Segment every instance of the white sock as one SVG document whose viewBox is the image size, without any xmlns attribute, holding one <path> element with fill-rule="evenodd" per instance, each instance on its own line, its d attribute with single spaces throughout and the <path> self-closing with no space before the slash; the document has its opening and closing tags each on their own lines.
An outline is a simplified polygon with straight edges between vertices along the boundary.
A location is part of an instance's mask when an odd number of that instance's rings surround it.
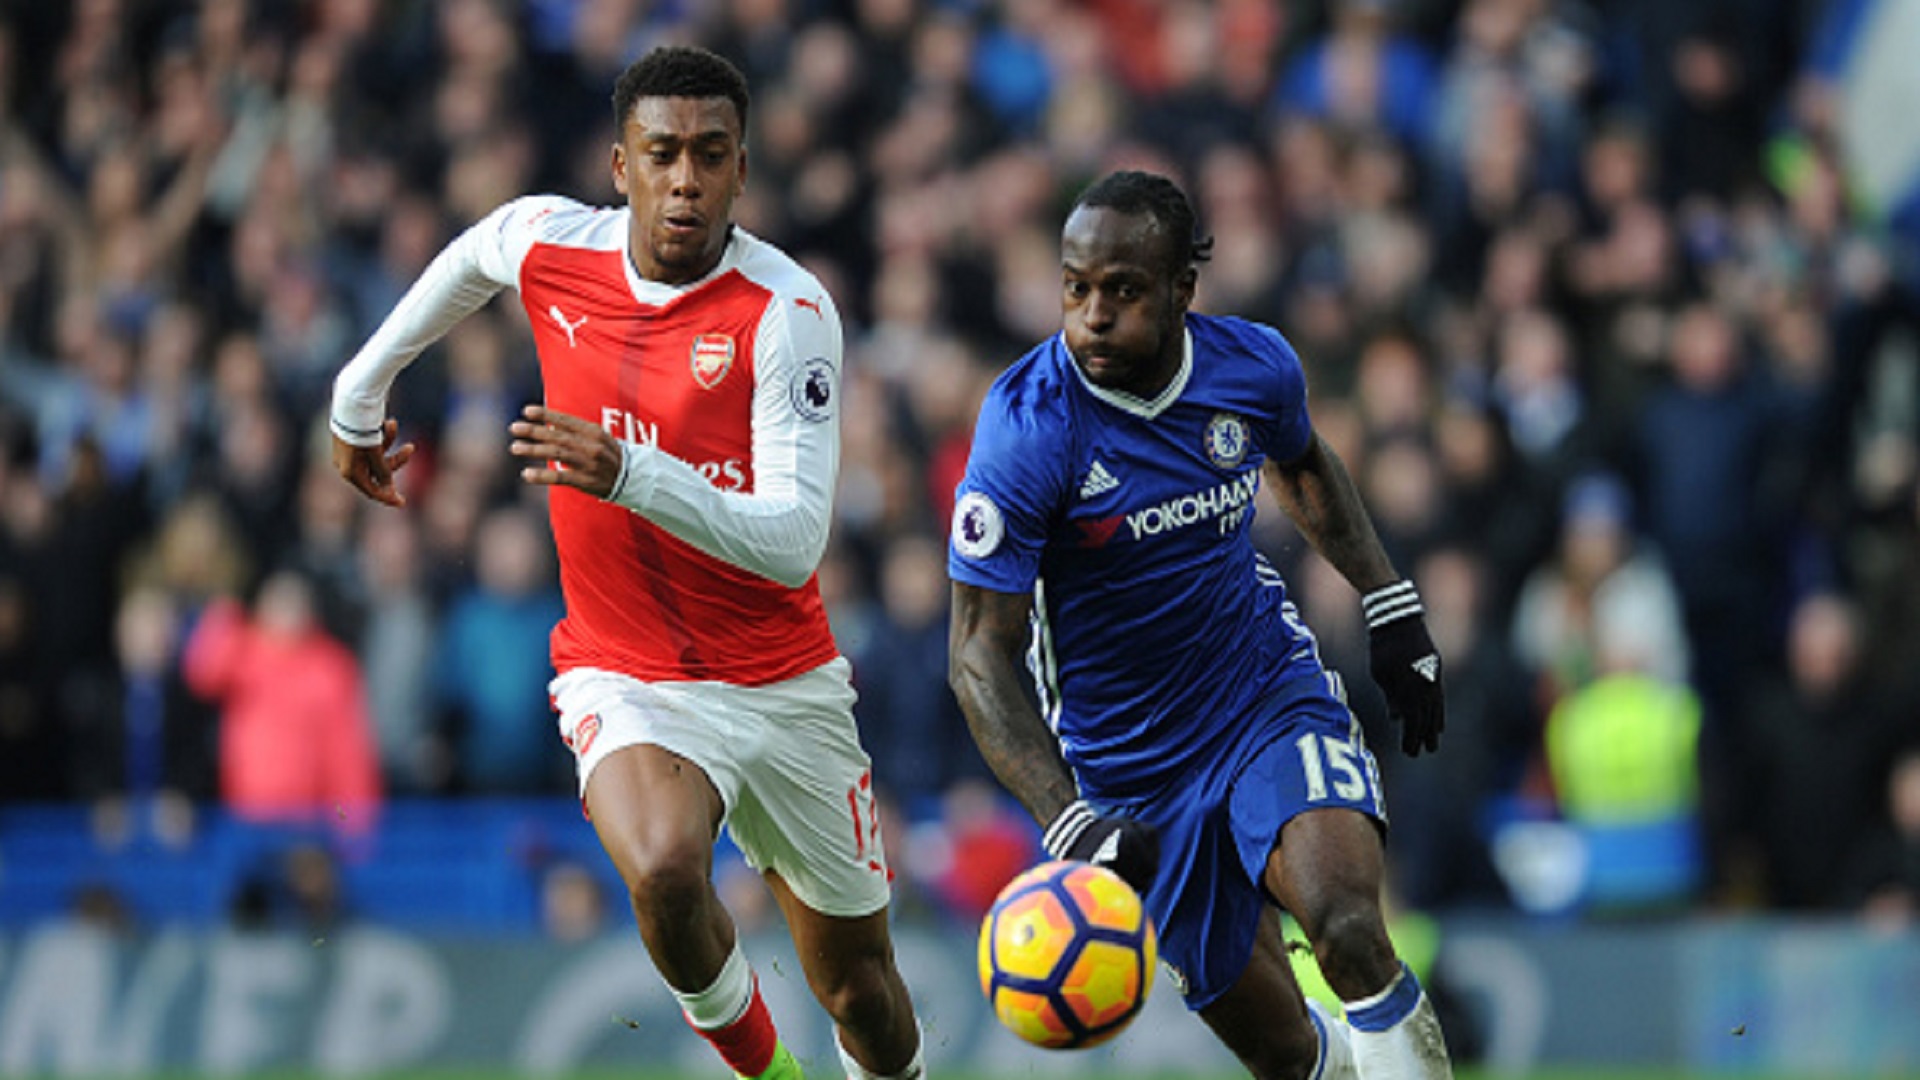
<svg viewBox="0 0 1920 1080">
<path fill-rule="evenodd" d="M 1328 1010 L 1316 1000 L 1308 998 L 1306 1004 L 1319 1040 L 1319 1053 L 1314 1069 L 1309 1075 L 1310 1080 L 1357 1080 L 1350 1028 L 1344 1021 L 1330 1014 Z"/>
<path fill-rule="evenodd" d="M 924 1032 L 915 1025 L 918 1038 L 914 1055 L 906 1067 L 899 1072 L 884 1075 L 871 1072 L 853 1058 L 836 1035 L 835 1045 L 849 1080 L 925 1080 L 927 1075 L 924 1064 Z"/>
<path fill-rule="evenodd" d="M 703 990 L 693 993 L 683 993 L 675 989 L 673 993 L 689 1022 L 696 1029 L 710 1031 L 726 1027 L 744 1015 L 752 1001 L 754 986 L 753 973 L 737 937 L 733 948 L 712 984 Z"/>
<path fill-rule="evenodd" d="M 1382 992 L 1347 1004 L 1347 1021 L 1352 1029 L 1352 1053 L 1360 1080 L 1451 1080 L 1451 1069 L 1437 1015 L 1413 972 L 1403 965 L 1400 973 Z"/>
</svg>

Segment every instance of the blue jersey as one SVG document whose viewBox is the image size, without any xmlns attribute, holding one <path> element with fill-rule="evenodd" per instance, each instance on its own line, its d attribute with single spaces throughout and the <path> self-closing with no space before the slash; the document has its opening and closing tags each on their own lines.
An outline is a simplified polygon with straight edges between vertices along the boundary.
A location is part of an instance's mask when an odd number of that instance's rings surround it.
<svg viewBox="0 0 1920 1080">
<path fill-rule="evenodd" d="M 1238 319 L 1188 314 L 1186 355 L 1174 382 L 1152 402 L 1097 387 L 1085 380 L 1058 334 L 998 377 L 981 409 L 965 478 L 958 489 L 948 565 L 954 581 L 1002 592 L 1033 592 L 1035 621 L 1029 658 L 1043 711 L 1084 794 L 1122 799 L 1161 790 L 1202 760 L 1246 753 L 1250 719 L 1280 685 L 1321 671 L 1314 640 L 1296 616 L 1278 572 L 1254 549 L 1249 532 L 1263 461 L 1296 459 L 1312 440 L 1303 370 L 1293 348 L 1272 328 Z"/>
</svg>

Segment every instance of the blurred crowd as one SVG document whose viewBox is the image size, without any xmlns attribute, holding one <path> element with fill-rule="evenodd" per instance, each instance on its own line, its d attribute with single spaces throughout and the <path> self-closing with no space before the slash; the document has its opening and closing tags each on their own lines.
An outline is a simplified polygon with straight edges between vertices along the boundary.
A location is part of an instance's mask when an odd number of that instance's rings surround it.
<svg viewBox="0 0 1920 1080">
<path fill-rule="evenodd" d="M 0 11 L 0 800 L 85 803 L 104 841 L 133 829 L 188 836 L 208 805 L 266 819 L 318 810 L 371 821 L 383 799 L 570 792 L 571 765 L 548 720 L 546 633 L 561 611 L 541 496 L 517 484 L 504 427 L 540 390 L 525 316 L 509 295 L 462 324 L 397 383 L 392 412 L 423 452 L 403 474 L 404 513 L 364 503 L 331 472 L 324 418 L 331 377 L 447 239 L 504 200 L 540 190 L 611 204 L 612 79 L 653 43 L 699 42 L 740 63 L 755 92 L 741 225 L 791 251 L 829 285 L 848 323 L 843 469 L 822 587 L 861 695 L 857 713 L 919 880 L 950 908 L 985 903 L 961 868 L 1029 859 L 1032 839 L 996 802 L 945 681 L 945 529 L 978 401 L 995 373 L 1058 328 L 1058 224 L 1078 188 L 1112 167 L 1148 167 L 1180 178 L 1217 242 L 1196 307 L 1271 321 L 1306 361 L 1316 426 L 1349 463 L 1398 565 L 1420 582 L 1448 669 L 1449 729 L 1439 756 L 1404 762 L 1368 678 L 1358 600 L 1266 501 L 1257 533 L 1347 684 L 1386 773 L 1395 890 L 1420 907 L 1507 905 L 1543 889 L 1528 824 L 1574 824 L 1603 852 L 1607 830 L 1676 826 L 1680 869 L 1657 899 L 1690 907 L 1867 911 L 1911 918 L 1920 894 L 1920 243 L 1859 198 L 1849 162 L 1845 83 L 1811 53 L 1842 5 L 1795 0 L 461 0 L 12 0 Z"/>
</svg>

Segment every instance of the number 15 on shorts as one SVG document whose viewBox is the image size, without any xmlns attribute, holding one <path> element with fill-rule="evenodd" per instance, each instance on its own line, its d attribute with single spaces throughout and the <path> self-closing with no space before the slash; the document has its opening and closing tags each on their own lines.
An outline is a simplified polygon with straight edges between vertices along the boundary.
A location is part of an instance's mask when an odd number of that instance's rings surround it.
<svg viewBox="0 0 1920 1080">
<path fill-rule="evenodd" d="M 1370 753 L 1353 741 L 1308 730 L 1296 739 L 1295 746 L 1300 757 L 1307 801 L 1313 803 L 1328 801 L 1330 795 L 1339 803 L 1375 806 L 1379 804 L 1379 783 L 1375 764 Z"/>
</svg>

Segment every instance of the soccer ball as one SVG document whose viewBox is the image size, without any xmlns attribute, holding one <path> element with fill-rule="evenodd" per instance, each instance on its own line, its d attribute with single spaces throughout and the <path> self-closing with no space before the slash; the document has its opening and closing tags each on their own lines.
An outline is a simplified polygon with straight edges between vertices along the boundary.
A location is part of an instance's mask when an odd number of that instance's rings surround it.
<svg viewBox="0 0 1920 1080">
<path fill-rule="evenodd" d="M 1115 873 L 1085 862 L 1051 860 L 1016 877 L 999 894 L 983 923 L 978 944 L 978 965 L 982 988 L 998 1020 L 1027 1042 L 1048 1049 L 1077 1049 L 1098 1045 L 1118 1034 L 1140 1011 L 1147 998 L 1157 957 L 1157 937 L 1137 892 Z"/>
</svg>

